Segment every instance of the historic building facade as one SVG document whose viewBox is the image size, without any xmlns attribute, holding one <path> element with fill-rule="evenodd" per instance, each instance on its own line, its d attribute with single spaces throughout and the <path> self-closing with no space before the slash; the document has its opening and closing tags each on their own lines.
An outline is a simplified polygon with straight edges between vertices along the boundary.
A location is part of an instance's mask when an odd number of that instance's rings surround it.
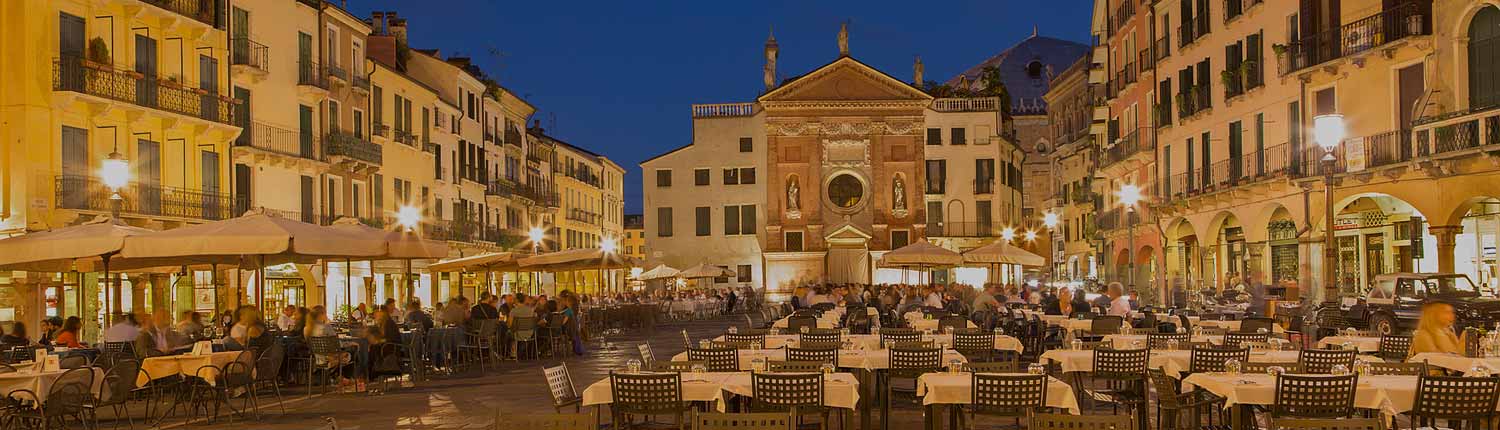
<svg viewBox="0 0 1500 430">
<path fill-rule="evenodd" d="M 998 238 L 1006 226 L 1015 226 L 1020 217 L 1020 150 L 1001 134 L 1005 124 L 998 98 L 935 99 L 915 86 L 870 67 L 848 54 L 846 34 L 841 34 L 838 58 L 797 78 L 778 83 L 775 78 L 778 46 L 774 38 L 766 42 L 766 91 L 755 102 L 693 106 L 694 143 L 643 162 L 647 262 L 686 267 L 706 262 L 738 270 L 739 277 L 727 281 L 765 286 L 775 299 L 800 284 L 816 282 L 855 283 L 900 281 L 900 273 L 877 270 L 874 263 L 886 251 L 929 238 L 955 249 L 967 249 Z M 917 64 L 913 81 L 920 82 L 921 64 Z M 984 282 L 982 272 L 968 282 Z"/>
<path fill-rule="evenodd" d="M 1092 184 L 1097 171 L 1098 141 L 1103 138 L 1104 120 L 1095 116 L 1096 106 L 1102 98 L 1100 85 L 1090 83 L 1088 74 L 1093 64 L 1088 56 L 1084 56 L 1059 74 L 1044 97 L 1049 108 L 1050 141 L 1057 144 L 1048 156 L 1053 192 L 1048 198 L 1047 211 L 1041 215 L 1044 225 L 1050 218 L 1055 224 L 1047 233 L 1051 255 L 1053 279 L 1057 281 L 1075 281 L 1097 277 L 1096 262 L 1097 204 L 1099 200 Z"/>
</svg>

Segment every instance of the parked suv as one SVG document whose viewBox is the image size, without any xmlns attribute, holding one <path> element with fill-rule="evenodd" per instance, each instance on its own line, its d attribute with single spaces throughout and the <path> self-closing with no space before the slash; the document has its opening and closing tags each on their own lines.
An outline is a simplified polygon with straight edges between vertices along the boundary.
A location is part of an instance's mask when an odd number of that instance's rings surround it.
<svg viewBox="0 0 1500 430">
<path fill-rule="evenodd" d="M 1347 327 L 1368 329 L 1378 335 L 1406 332 L 1414 328 L 1420 316 L 1420 308 L 1424 303 L 1437 301 L 1453 304 L 1457 318 L 1455 330 L 1461 331 L 1467 327 L 1493 327 L 1500 318 L 1500 300 L 1475 286 L 1465 275 L 1448 273 L 1390 273 L 1376 276 L 1370 289 L 1360 297 L 1346 297 L 1337 303 L 1324 303 L 1315 310 L 1318 326 L 1324 329 L 1341 329 Z"/>
</svg>

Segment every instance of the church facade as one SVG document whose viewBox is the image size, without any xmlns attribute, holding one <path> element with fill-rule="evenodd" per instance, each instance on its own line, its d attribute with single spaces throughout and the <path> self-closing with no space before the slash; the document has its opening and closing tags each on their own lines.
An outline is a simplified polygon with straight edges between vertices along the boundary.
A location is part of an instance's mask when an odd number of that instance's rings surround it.
<svg viewBox="0 0 1500 430">
<path fill-rule="evenodd" d="M 766 90 L 752 102 L 693 106 L 694 143 L 642 162 L 648 265 L 662 264 L 682 268 L 707 262 L 736 270 L 738 279 L 714 279 L 724 284 L 764 286 L 772 299 L 806 283 L 875 283 L 900 281 L 900 273 L 875 267 L 881 254 L 924 238 L 959 251 L 997 240 L 1021 215 L 1019 174 L 1006 174 L 1006 167 L 1020 164 L 1022 153 L 1001 135 L 1005 119 L 998 98 L 935 99 L 917 86 L 923 67 L 917 61 L 911 82 L 903 81 L 857 60 L 848 51 L 846 33 L 841 32 L 839 56 L 799 77 L 776 82 L 777 44 L 773 37 L 766 44 Z"/>
</svg>

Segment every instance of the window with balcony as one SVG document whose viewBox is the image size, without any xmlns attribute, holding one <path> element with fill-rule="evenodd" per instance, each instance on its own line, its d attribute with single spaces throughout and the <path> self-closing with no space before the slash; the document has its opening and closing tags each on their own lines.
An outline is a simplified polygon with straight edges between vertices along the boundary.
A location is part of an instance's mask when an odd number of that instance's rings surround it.
<svg viewBox="0 0 1500 430">
<path fill-rule="evenodd" d="M 1500 105 L 1500 8 L 1492 7 L 1483 7 L 1475 14 L 1468 29 L 1469 79 L 1469 92 L 1470 108 L 1475 110 Z"/>
</svg>

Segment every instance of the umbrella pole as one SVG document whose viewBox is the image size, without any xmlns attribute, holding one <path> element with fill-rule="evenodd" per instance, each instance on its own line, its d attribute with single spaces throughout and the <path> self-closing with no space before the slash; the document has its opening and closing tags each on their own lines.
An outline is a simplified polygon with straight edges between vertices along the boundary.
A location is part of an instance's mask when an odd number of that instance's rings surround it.
<svg viewBox="0 0 1500 430">
<path fill-rule="evenodd" d="M 102 307 L 104 308 L 104 321 L 100 328 L 108 327 L 111 307 L 110 287 L 111 281 L 109 265 L 110 255 L 107 254 L 102 256 L 102 261 L 104 280 L 104 297 L 105 299 Z"/>
<path fill-rule="evenodd" d="M 264 265 L 265 267 L 265 258 L 262 254 L 259 258 L 259 263 L 257 269 L 257 278 L 258 282 L 257 295 L 257 306 L 264 310 L 265 310 L 264 300 L 266 295 L 266 283 Z"/>
<path fill-rule="evenodd" d="M 413 295 L 414 287 L 412 276 L 412 271 L 411 266 L 412 260 L 409 258 L 405 260 L 405 272 L 403 298 L 410 300 L 411 296 Z"/>
<path fill-rule="evenodd" d="M 350 266 L 350 259 L 346 258 L 346 265 L 344 271 L 346 275 L 346 302 L 347 300 L 352 308 L 352 269 Z"/>
<path fill-rule="evenodd" d="M 217 292 L 218 281 L 217 276 L 217 267 L 216 263 L 210 265 L 211 273 L 211 286 L 214 291 Z M 220 307 L 216 296 L 215 294 L 214 307 L 214 315 L 218 314 Z M 191 277 L 191 271 L 184 271 L 190 274 Z M 196 303 L 194 303 L 194 304 L 196 308 Z"/>
</svg>

